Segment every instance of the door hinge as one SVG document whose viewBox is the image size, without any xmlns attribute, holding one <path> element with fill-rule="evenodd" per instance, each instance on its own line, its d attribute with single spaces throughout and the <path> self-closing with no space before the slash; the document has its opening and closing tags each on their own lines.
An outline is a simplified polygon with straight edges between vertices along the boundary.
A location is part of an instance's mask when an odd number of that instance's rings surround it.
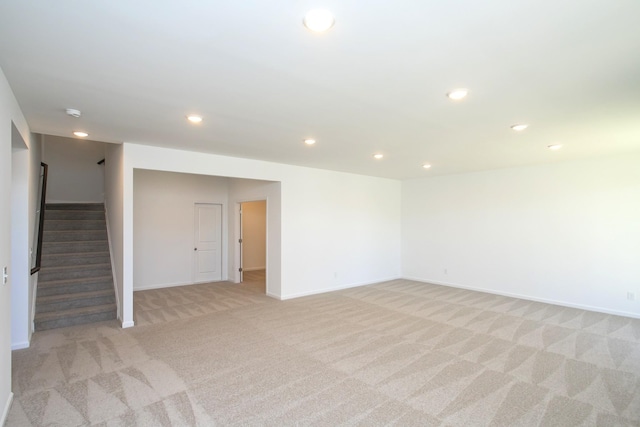
<svg viewBox="0 0 640 427">
<path fill-rule="evenodd" d="M 239 239 L 238 242 L 241 243 L 243 242 L 243 239 Z"/>
<path fill-rule="evenodd" d="M 238 271 L 241 272 L 244 270 L 241 268 L 239 268 Z"/>
</svg>

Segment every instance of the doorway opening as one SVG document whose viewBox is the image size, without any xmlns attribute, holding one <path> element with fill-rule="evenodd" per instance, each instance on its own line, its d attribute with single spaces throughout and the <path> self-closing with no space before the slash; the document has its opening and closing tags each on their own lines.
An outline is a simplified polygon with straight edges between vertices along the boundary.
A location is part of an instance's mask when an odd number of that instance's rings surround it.
<svg viewBox="0 0 640 427">
<path fill-rule="evenodd" d="M 256 200 L 252 201 L 241 202 L 239 212 L 240 236 L 238 241 L 240 255 L 239 259 L 240 263 L 240 281 L 245 287 L 249 287 L 261 293 L 266 293 L 267 240 L 267 200 Z"/>
</svg>

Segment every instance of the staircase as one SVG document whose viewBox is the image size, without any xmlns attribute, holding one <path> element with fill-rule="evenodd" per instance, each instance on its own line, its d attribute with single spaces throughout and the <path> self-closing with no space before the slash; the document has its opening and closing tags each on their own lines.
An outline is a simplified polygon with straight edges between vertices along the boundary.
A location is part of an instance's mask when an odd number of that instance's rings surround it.
<svg viewBox="0 0 640 427">
<path fill-rule="evenodd" d="M 103 204 L 47 204 L 45 211 L 41 269 L 39 273 L 36 303 L 35 327 L 37 331 L 108 320 L 116 319 L 116 305 Z"/>
</svg>

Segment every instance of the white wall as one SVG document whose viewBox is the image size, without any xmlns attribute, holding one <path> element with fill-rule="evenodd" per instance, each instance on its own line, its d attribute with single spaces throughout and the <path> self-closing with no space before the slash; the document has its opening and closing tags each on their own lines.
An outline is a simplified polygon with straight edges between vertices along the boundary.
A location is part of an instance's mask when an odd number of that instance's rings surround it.
<svg viewBox="0 0 640 427">
<path fill-rule="evenodd" d="M 123 312 L 124 308 L 124 301 L 128 299 L 124 294 L 123 285 L 124 281 L 123 279 L 125 262 L 123 250 L 124 240 L 123 232 L 124 190 L 124 164 L 123 149 L 122 145 L 108 144 L 105 148 L 105 203 L 106 219 L 109 236 L 109 240 L 112 263 L 114 274 L 113 278 L 118 302 L 118 316 L 122 323 L 123 327 L 133 326 L 132 318 L 129 318 L 129 323 L 125 320 Z M 129 299 L 132 301 L 132 294 Z"/>
<path fill-rule="evenodd" d="M 283 186 L 283 210 L 282 215 L 283 237 L 283 260 L 287 260 L 287 266 L 283 268 L 283 296 L 288 298 L 395 278 L 399 277 L 400 253 L 400 181 L 300 168 L 293 173 Z"/>
<path fill-rule="evenodd" d="M 640 317 L 640 153 L 613 157 L 404 181 L 402 187 L 402 265 L 404 277 L 430 282 L 456 286 L 608 312 Z M 627 301 L 627 292 L 635 292 L 637 301 Z"/>
<path fill-rule="evenodd" d="M 11 241 L 11 269 L 13 273 L 12 288 L 12 305 L 11 335 L 12 349 L 21 349 L 29 346 L 33 329 L 33 323 L 35 296 L 38 274 L 31 275 L 30 271 L 34 264 L 37 247 L 37 236 L 34 230 L 38 220 L 39 199 L 41 144 L 40 135 L 30 135 L 30 144 L 29 148 L 17 129 L 12 124 L 12 168 L 11 203 L 11 228 L 12 232 Z"/>
<path fill-rule="evenodd" d="M 45 135 L 44 140 L 43 161 L 49 165 L 49 176 L 47 196 L 47 203 L 66 202 L 95 202 L 102 203 L 104 199 L 104 166 L 96 163 L 105 158 L 105 143 L 87 140 Z"/>
<path fill-rule="evenodd" d="M 248 271 L 266 269 L 266 201 L 254 201 L 242 203 L 242 253 L 243 257 L 242 261 L 243 271 Z"/>
<path fill-rule="evenodd" d="M 25 142 L 16 128 L 12 125 L 12 153 L 11 160 L 12 176 L 10 209 L 11 213 L 11 266 L 12 276 L 11 305 L 12 309 L 11 318 L 11 337 L 12 349 L 20 349 L 29 347 L 30 324 L 29 309 L 30 256 L 29 251 L 30 242 L 28 229 L 29 225 L 29 150 Z"/>
<path fill-rule="evenodd" d="M 193 271 L 194 261 L 194 203 L 214 203 L 223 205 L 222 228 L 223 280 L 227 280 L 227 228 L 228 178 L 135 169 L 134 174 L 134 255 L 133 290 L 139 290 L 194 283 Z"/>
<path fill-rule="evenodd" d="M 5 206 L 0 211 L 0 269 L 4 266 L 11 267 L 11 209 L 7 208 L 11 202 L 12 160 L 12 122 L 28 147 L 30 143 L 30 133 L 24 117 L 2 71 L 0 69 L 0 205 Z M 11 384 L 11 292 L 14 271 L 9 270 L 10 276 L 7 284 L 3 284 L 0 278 L 0 426 L 4 423 L 12 399 Z M 23 231 L 28 236 L 28 229 Z"/>
<path fill-rule="evenodd" d="M 281 185 L 281 251 L 276 253 L 277 238 L 269 237 L 267 279 L 275 287 L 280 282 L 279 298 L 290 298 L 400 277 L 400 185 L 399 181 L 251 160 L 125 143 L 124 148 L 123 247 L 123 293 L 125 297 L 133 292 L 133 234 L 133 169 L 158 170 L 260 180 L 279 181 Z M 132 301 L 123 301 L 125 323 L 132 320 Z M 276 279 L 277 269 L 272 272 L 271 262 L 281 265 L 281 277 Z"/>
</svg>

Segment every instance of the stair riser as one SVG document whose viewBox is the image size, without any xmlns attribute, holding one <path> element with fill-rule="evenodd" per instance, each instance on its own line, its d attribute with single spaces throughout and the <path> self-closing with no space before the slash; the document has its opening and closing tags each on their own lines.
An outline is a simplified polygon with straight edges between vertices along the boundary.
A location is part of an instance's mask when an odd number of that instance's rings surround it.
<svg viewBox="0 0 640 427">
<path fill-rule="evenodd" d="M 37 296 L 46 296 L 68 294 L 82 292 L 87 292 L 105 290 L 113 290 L 114 286 L 112 282 L 97 282 L 93 283 L 90 282 L 86 283 L 79 283 L 67 285 L 56 285 L 54 286 L 38 285 Z"/>
<path fill-rule="evenodd" d="M 102 252 L 108 251 L 109 249 L 107 241 L 97 241 L 93 242 L 67 242 L 51 243 L 47 242 L 43 243 L 43 255 L 55 254 L 72 253 Z"/>
<path fill-rule="evenodd" d="M 52 220 L 100 220 L 105 221 L 105 213 L 100 211 L 75 211 L 53 210 L 45 210 L 45 221 Z"/>
<path fill-rule="evenodd" d="M 57 203 L 52 204 L 46 204 L 45 211 L 61 210 L 66 211 L 81 210 L 104 211 L 104 205 L 99 203 L 83 203 L 73 204 Z"/>
<path fill-rule="evenodd" d="M 100 230 L 92 231 L 86 230 L 88 231 L 44 231 L 44 240 L 48 242 L 82 241 L 107 240 L 107 235 L 106 230 Z"/>
<path fill-rule="evenodd" d="M 91 256 L 58 255 L 47 255 L 42 257 L 42 268 L 61 266 L 69 266 L 73 265 L 80 266 L 84 266 L 94 264 L 101 264 L 110 263 L 110 258 L 108 254 L 107 255 Z"/>
<path fill-rule="evenodd" d="M 106 226 L 104 221 L 94 220 L 46 220 L 44 223 L 44 231 L 53 231 L 70 230 L 74 231 L 85 230 L 106 230 Z"/>
<path fill-rule="evenodd" d="M 43 303 L 37 302 L 37 312 L 41 313 L 85 307 L 99 305 L 115 303 L 115 295 L 110 295 L 108 296 L 103 296 L 88 298 L 78 298 L 66 301 L 59 301 L 45 304 Z"/>
<path fill-rule="evenodd" d="M 72 268 L 60 270 L 53 270 L 45 268 L 42 268 L 39 273 L 39 282 L 44 282 L 58 280 L 70 280 L 74 279 L 98 277 L 112 274 L 111 266 L 102 267 L 92 267 L 88 266 L 86 267 Z"/>
<path fill-rule="evenodd" d="M 60 319 L 45 321 L 35 321 L 35 328 L 37 331 L 65 327 L 110 320 L 114 320 L 118 317 L 115 309 L 112 311 L 79 316 L 69 317 L 64 319 Z"/>
</svg>

